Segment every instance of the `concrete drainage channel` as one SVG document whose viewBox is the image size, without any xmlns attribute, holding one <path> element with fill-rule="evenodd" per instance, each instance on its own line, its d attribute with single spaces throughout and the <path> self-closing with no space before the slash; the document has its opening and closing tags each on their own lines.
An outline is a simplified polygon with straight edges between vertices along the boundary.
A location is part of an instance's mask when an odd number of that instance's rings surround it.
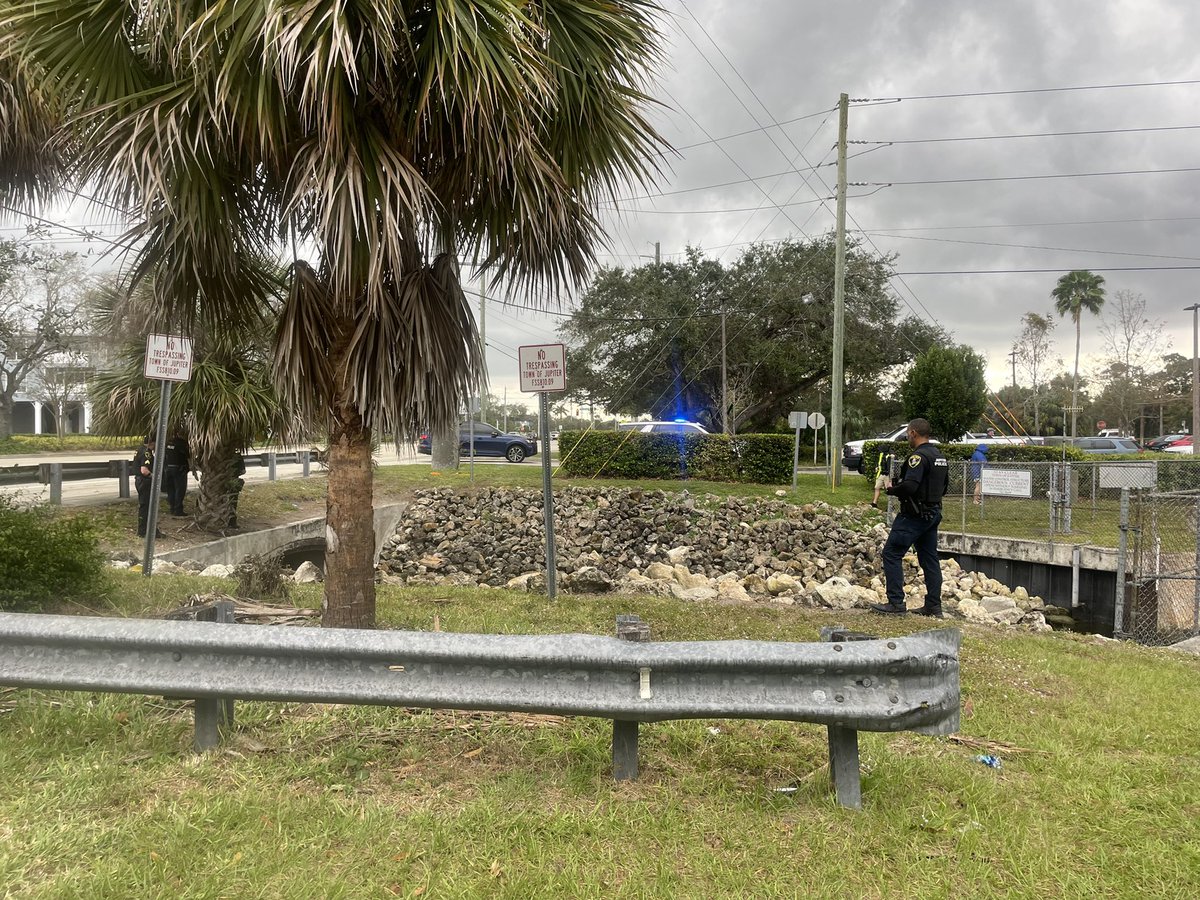
<svg viewBox="0 0 1200 900">
<path fill-rule="evenodd" d="M 215 564 L 236 565 L 249 556 L 279 554 L 283 563 L 294 568 L 304 561 L 310 561 L 323 568 L 325 542 L 325 518 L 321 516 L 263 530 L 230 536 L 223 539 L 155 555 L 156 561 L 180 563 L 190 560 L 207 566 Z M 375 558 L 377 563 L 385 541 L 391 537 L 409 505 L 406 501 L 375 507 L 374 512 L 374 528 L 376 537 Z"/>
</svg>

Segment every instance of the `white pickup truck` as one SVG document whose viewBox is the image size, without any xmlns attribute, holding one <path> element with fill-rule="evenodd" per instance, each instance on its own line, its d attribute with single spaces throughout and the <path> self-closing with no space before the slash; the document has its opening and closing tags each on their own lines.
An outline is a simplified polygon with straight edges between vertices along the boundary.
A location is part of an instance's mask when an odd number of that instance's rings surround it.
<svg viewBox="0 0 1200 900">
<path fill-rule="evenodd" d="M 907 424 L 902 424 L 892 431 L 881 433 L 873 438 L 852 441 L 843 445 L 842 454 L 842 468 L 854 471 L 861 471 L 863 449 L 868 440 L 881 441 L 905 441 L 907 432 Z M 961 436 L 956 443 L 966 443 L 971 444 L 984 443 L 990 446 L 1003 445 L 1023 445 L 1041 442 L 1036 438 L 995 435 L 968 432 Z M 939 443 L 938 439 L 931 439 L 931 443 Z M 874 473 L 862 473 L 872 477 Z"/>
</svg>

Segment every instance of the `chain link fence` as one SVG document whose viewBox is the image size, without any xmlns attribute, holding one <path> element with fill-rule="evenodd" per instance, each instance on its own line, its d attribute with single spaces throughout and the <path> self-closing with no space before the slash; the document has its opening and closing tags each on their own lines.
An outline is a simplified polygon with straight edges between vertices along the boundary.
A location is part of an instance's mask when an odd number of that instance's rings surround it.
<svg viewBox="0 0 1200 900">
<path fill-rule="evenodd" d="M 1106 549 L 1116 554 L 1116 585 L 1112 621 L 1114 634 L 1148 644 L 1165 645 L 1200 634 L 1200 461 L 1188 458 L 990 463 L 979 465 L 951 459 L 949 489 L 943 503 L 942 534 L 991 537 Z M 890 514 L 899 511 L 893 498 Z"/>
<path fill-rule="evenodd" d="M 950 461 L 950 487 L 943 503 L 942 532 L 1080 544 L 1117 549 L 1121 534 L 1121 497 L 1123 489 L 1140 494 L 1200 491 L 1200 463 L 1189 459 L 987 463 L 978 467 L 969 462 Z"/>
<path fill-rule="evenodd" d="M 1167 645 L 1200 634 L 1200 489 L 1163 492 L 1145 491 L 1131 496 L 1127 529 L 1129 535 L 1131 570 L 1125 580 L 1126 590 L 1118 600 L 1115 619 L 1117 634 L 1146 644 Z"/>
</svg>

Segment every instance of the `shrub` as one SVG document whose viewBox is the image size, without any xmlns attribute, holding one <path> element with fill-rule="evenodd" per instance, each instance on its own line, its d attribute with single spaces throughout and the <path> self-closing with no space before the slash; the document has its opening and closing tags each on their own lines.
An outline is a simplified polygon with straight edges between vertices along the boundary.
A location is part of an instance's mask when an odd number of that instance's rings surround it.
<svg viewBox="0 0 1200 900">
<path fill-rule="evenodd" d="M 1085 461 L 1098 459 L 1072 447 L 1054 446 L 989 444 L 987 455 L 990 463 L 1011 462 L 1056 462 L 1065 459 L 1069 461 Z M 902 459 L 912 451 L 908 442 L 869 441 L 864 445 L 861 472 L 873 481 L 880 454 L 893 453 L 897 459 Z M 975 443 L 961 443 L 939 444 L 938 448 L 948 460 L 969 460 L 978 443 L 988 443 L 985 439 Z"/>
<path fill-rule="evenodd" d="M 26 455 L 47 452 L 128 451 L 132 453 L 141 443 L 142 437 L 130 437 L 77 434 L 72 434 L 60 439 L 53 435 L 13 435 L 6 439 L 0 441 L 0 454 L 9 455 Z"/>
<path fill-rule="evenodd" d="M 35 611 L 48 602 L 79 598 L 98 590 L 102 580 L 103 559 L 93 527 L 83 518 L 58 516 L 43 507 L 18 507 L 10 498 L 0 496 L 0 610 Z"/>
<path fill-rule="evenodd" d="M 235 567 L 232 574 L 237 581 L 237 595 L 244 598 L 259 599 L 275 598 L 286 599 L 290 596 L 290 583 L 283 577 L 279 554 L 266 554 L 248 556 Z"/>
<path fill-rule="evenodd" d="M 692 478 L 713 481 L 776 484 L 790 482 L 792 472 L 793 438 L 789 435 L 710 435 L 644 434 L 633 432 L 564 432 L 559 438 L 560 464 L 568 475 L 586 477 L 594 476 L 633 479 L 671 479 Z"/>
</svg>

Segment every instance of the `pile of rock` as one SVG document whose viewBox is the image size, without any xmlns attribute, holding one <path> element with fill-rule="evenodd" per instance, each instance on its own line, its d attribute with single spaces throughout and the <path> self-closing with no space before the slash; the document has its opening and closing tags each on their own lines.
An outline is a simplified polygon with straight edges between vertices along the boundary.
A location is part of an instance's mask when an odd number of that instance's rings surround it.
<svg viewBox="0 0 1200 900">
<path fill-rule="evenodd" d="M 556 491 L 559 581 L 565 591 L 579 593 L 626 592 L 738 603 L 765 602 L 841 609 L 864 608 L 885 598 L 879 553 L 887 533 L 878 513 L 813 503 L 798 506 L 781 500 L 691 496 L 686 492 L 600 487 Z M 544 591 L 542 505 L 540 492 L 509 488 L 484 489 L 471 494 L 440 487 L 418 492 L 393 537 L 384 544 L 380 564 L 384 581 L 407 584 L 474 585 Z M 944 561 L 944 609 L 969 621 L 1050 630 L 1042 613 L 1044 601 L 981 575 L 962 571 L 955 561 Z M 912 556 L 905 561 L 909 595 L 918 606 L 924 597 Z"/>
</svg>

